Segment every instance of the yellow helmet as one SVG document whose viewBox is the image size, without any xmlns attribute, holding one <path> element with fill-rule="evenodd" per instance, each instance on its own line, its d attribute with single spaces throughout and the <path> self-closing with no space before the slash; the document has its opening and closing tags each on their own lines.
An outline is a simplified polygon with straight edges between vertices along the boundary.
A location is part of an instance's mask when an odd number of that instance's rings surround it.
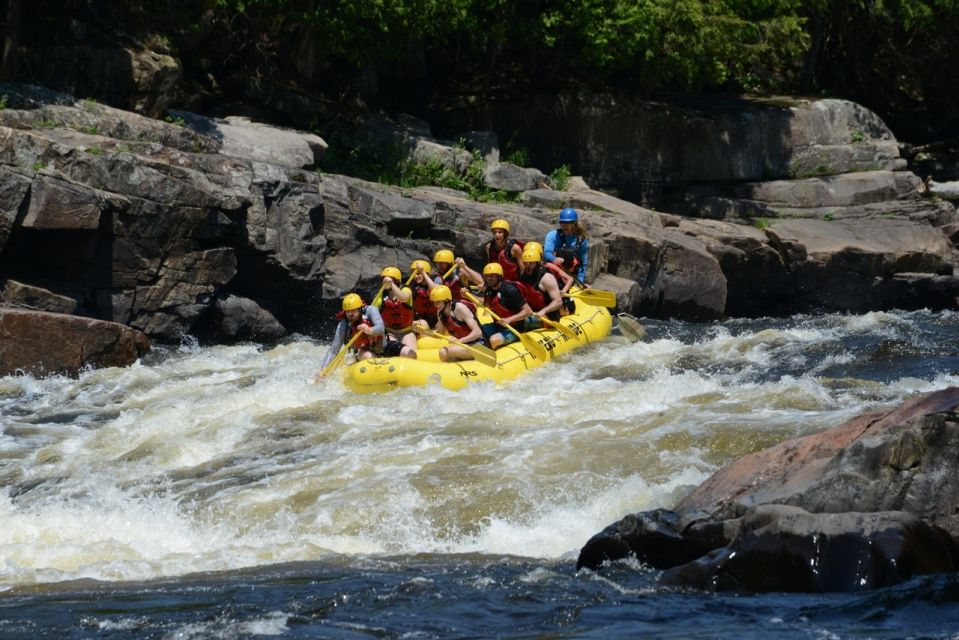
<svg viewBox="0 0 959 640">
<path fill-rule="evenodd" d="M 364 305 L 362 299 L 357 293 L 350 293 L 343 298 L 342 305 L 342 310 L 345 311 L 355 310 L 360 308 Z"/>
<path fill-rule="evenodd" d="M 454 254 L 451 250 L 447 249 L 440 249 L 435 252 L 433 259 L 433 263 L 443 263 L 452 264 L 455 260 Z"/>
<path fill-rule="evenodd" d="M 484 267 L 482 272 L 483 276 L 492 275 L 497 275 L 503 277 L 504 273 L 503 268 L 501 264 L 497 262 L 493 263 L 489 263 Z"/>
<path fill-rule="evenodd" d="M 504 229 L 508 234 L 510 231 L 510 227 L 509 222 L 503 219 L 497 219 L 492 222 L 490 226 L 491 230 L 500 229 Z"/>
<path fill-rule="evenodd" d="M 539 242 L 533 241 L 525 242 L 524 249 L 533 249 L 537 250 L 542 257 L 543 251 L 543 247 Z"/>
<path fill-rule="evenodd" d="M 418 268 L 422 268 L 425 274 L 429 274 L 431 267 L 430 263 L 427 260 L 419 259 L 413 261 L 410 266 L 410 272 L 416 272 Z"/>
<path fill-rule="evenodd" d="M 527 245 L 524 249 L 521 258 L 523 262 L 539 262 L 542 260 L 542 256 L 541 251 L 534 248 L 531 248 Z"/>
<path fill-rule="evenodd" d="M 431 302 L 448 301 L 452 300 L 452 293 L 448 286 L 444 285 L 436 285 L 430 292 L 430 298 Z"/>
<path fill-rule="evenodd" d="M 395 281 L 398 282 L 402 280 L 402 275 L 398 267 L 387 267 L 382 270 L 380 275 L 383 277 L 389 277 Z"/>
</svg>

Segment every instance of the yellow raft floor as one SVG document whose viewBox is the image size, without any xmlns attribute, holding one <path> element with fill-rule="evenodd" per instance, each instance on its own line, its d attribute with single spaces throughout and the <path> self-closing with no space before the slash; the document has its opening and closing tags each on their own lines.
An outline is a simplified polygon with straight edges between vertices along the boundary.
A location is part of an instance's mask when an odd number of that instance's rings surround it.
<svg viewBox="0 0 959 640">
<path fill-rule="evenodd" d="M 498 383 L 512 379 L 527 371 L 546 363 L 532 355 L 519 341 L 496 350 L 497 363 L 494 368 L 472 360 L 447 363 L 439 361 L 438 349 L 449 342 L 435 338 L 420 337 L 418 343 L 418 359 L 398 357 L 369 359 L 356 362 L 345 369 L 343 382 L 352 391 L 360 393 L 384 392 L 403 387 L 436 384 L 455 391 L 472 383 L 493 381 Z M 591 343 L 603 340 L 610 335 L 613 320 L 607 308 L 588 305 L 577 299 L 576 312 L 562 318 L 560 322 L 572 330 L 578 338 L 573 339 L 549 328 L 538 329 L 524 334 L 532 337 L 547 350 L 550 359 Z"/>
</svg>

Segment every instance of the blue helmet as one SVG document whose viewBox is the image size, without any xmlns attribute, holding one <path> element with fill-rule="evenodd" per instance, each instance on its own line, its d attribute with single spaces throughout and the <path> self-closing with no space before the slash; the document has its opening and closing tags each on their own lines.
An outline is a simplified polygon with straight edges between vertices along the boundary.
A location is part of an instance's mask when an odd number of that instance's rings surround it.
<svg viewBox="0 0 959 640">
<path fill-rule="evenodd" d="M 562 210 L 559 215 L 559 223 L 568 222 L 578 222 L 578 214 L 576 210 L 572 208 L 567 207 Z"/>
</svg>

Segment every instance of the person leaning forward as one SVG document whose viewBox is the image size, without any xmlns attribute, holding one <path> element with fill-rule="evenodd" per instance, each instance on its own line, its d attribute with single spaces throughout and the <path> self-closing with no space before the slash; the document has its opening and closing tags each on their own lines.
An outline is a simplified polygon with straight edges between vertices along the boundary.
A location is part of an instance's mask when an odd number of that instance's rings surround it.
<svg viewBox="0 0 959 640">
<path fill-rule="evenodd" d="M 559 320 L 563 303 L 562 294 L 556 278 L 551 272 L 542 266 L 542 255 L 537 248 L 526 247 L 523 253 L 523 269 L 518 284 L 524 297 L 534 313 L 530 320 L 546 317 L 554 321 Z M 528 319 L 527 324 L 532 324 Z"/>
<path fill-rule="evenodd" d="M 339 321 L 335 331 L 333 340 L 321 366 L 321 370 L 315 377 L 315 382 L 327 376 L 327 367 L 333 360 L 344 345 L 358 333 L 362 334 L 353 342 L 352 349 L 357 355 L 357 359 L 368 359 L 377 355 L 374 350 L 380 348 L 385 334 L 385 327 L 378 309 L 370 305 L 366 305 L 358 294 L 350 293 L 343 297 L 340 313 L 335 314 Z"/>
<path fill-rule="evenodd" d="M 525 321 L 533 312 L 515 283 L 507 280 L 503 276 L 503 267 L 497 261 L 486 265 L 483 270 L 484 288 L 483 294 L 484 305 L 499 317 L 498 321 L 483 324 L 481 327 L 490 347 L 495 349 L 518 340 L 517 336 L 505 327 L 510 326 L 517 331 L 525 331 Z"/>
<path fill-rule="evenodd" d="M 450 288 L 445 285 L 438 285 L 431 290 L 430 297 L 436 308 L 437 314 L 436 331 L 445 335 L 450 335 L 465 344 L 479 343 L 483 338 L 483 333 L 475 313 L 475 304 L 462 300 L 454 300 Z M 475 359 L 473 352 L 461 345 L 451 344 L 439 349 L 439 356 L 442 362 L 451 362 Z"/>
</svg>

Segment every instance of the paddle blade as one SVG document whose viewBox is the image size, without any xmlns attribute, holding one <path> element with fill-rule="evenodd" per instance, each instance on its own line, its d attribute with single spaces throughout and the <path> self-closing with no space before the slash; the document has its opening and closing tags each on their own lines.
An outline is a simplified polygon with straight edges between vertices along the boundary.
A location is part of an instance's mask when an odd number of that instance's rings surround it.
<svg viewBox="0 0 959 640">
<path fill-rule="evenodd" d="M 591 289 L 578 291 L 568 294 L 569 297 L 580 299 L 587 304 L 612 308 L 616 307 L 616 296 L 614 292 L 602 290 Z"/>
<path fill-rule="evenodd" d="M 553 321 L 547 318 L 542 318 L 545 325 L 556 330 L 569 339 L 574 340 L 578 338 L 577 334 L 573 330 L 559 322 Z"/>
<path fill-rule="evenodd" d="M 518 332 L 511 327 L 508 329 L 517 336 L 525 348 L 535 357 L 540 360 L 545 361 L 548 359 L 548 350 L 540 344 L 532 335 Z"/>
<path fill-rule="evenodd" d="M 467 348 L 473 355 L 475 360 L 479 363 L 491 367 L 497 367 L 497 357 L 495 351 L 482 345 L 474 344 L 469 345 L 461 343 L 457 343 Z"/>
<path fill-rule="evenodd" d="M 634 318 L 627 314 L 623 313 L 617 315 L 620 332 L 631 341 L 634 342 L 641 340 L 645 334 L 645 328 Z"/>
</svg>

